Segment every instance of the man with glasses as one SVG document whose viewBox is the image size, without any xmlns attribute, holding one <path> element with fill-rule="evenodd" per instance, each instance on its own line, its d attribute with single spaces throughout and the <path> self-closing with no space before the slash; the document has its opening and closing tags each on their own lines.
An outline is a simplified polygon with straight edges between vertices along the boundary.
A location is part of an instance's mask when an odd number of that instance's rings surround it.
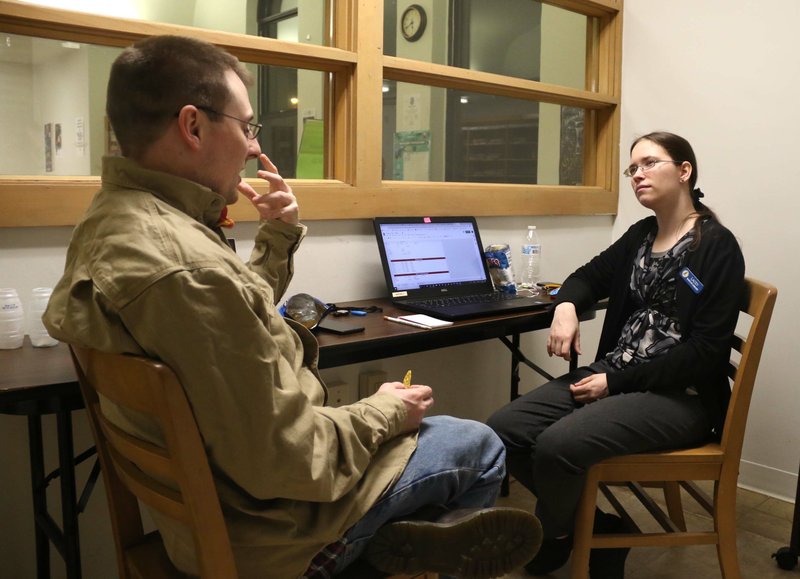
<svg viewBox="0 0 800 579">
<path fill-rule="evenodd" d="M 233 56 L 207 43 L 184 37 L 164 36 L 146 39 L 125 50 L 112 65 L 106 109 L 124 156 L 104 158 L 102 186 L 72 237 L 64 276 L 55 289 L 44 319 L 49 331 L 60 340 L 110 352 L 130 352 L 162 360 L 176 372 L 187 391 L 209 455 L 240 577 L 326 577 L 359 568 L 365 578 L 398 572 L 435 571 L 462 576 L 494 577 L 526 562 L 537 552 L 542 530 L 535 516 L 520 510 L 491 508 L 505 472 L 503 444 L 486 425 L 442 416 L 423 419 L 433 400 L 430 387 L 387 383 L 376 394 L 345 408 L 324 407 L 326 395 L 317 370 L 318 345 L 312 334 L 300 324 L 283 318 L 276 309 L 291 279 L 293 256 L 305 234 L 294 194 L 255 140 L 261 125 L 254 122 L 247 90 L 251 75 Z M 240 194 L 250 200 L 261 218 L 250 262 L 244 264 L 228 245 L 219 225 L 225 222 L 226 206 L 236 202 Z M 180 524 L 152 513 L 171 558 L 182 571 L 198 573 L 190 535 Z M 268 190 L 261 194 L 239 177 L 246 161 L 259 159 Z M 119 414 L 119 425 L 139 437 L 159 437 L 134 416 Z M 365 569 L 364 558 L 381 570 Z"/>
</svg>

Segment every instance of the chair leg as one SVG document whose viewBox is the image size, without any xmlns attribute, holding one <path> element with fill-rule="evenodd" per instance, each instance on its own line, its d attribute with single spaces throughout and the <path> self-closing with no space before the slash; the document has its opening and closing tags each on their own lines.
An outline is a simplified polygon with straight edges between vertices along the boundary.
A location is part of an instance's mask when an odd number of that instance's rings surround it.
<svg viewBox="0 0 800 579">
<path fill-rule="evenodd" d="M 598 490 L 598 478 L 591 467 L 587 475 L 580 501 L 576 512 L 572 555 L 571 560 L 571 579 L 588 579 L 589 567 L 589 562 Z"/>
<path fill-rule="evenodd" d="M 735 478 L 733 483 L 725 484 L 721 481 L 716 483 L 715 493 L 714 510 L 715 527 L 718 534 L 719 541 L 717 545 L 717 549 L 722 579 L 741 579 L 738 558 L 738 552 L 736 540 L 736 483 Z"/>
<path fill-rule="evenodd" d="M 665 481 L 663 488 L 664 495 L 669 517 L 678 528 L 682 531 L 686 531 L 686 525 L 683 508 L 679 483 L 676 481 Z"/>
</svg>

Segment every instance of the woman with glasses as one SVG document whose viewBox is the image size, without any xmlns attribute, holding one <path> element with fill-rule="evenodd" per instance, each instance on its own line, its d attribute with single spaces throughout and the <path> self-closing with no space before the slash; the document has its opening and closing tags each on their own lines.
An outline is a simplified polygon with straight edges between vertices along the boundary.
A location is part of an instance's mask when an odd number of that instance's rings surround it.
<svg viewBox="0 0 800 579">
<path fill-rule="evenodd" d="M 658 131 L 635 139 L 630 150 L 630 164 L 624 172 L 639 202 L 655 214 L 632 225 L 622 237 L 567 278 L 558 294 L 546 352 L 570 360 L 574 353 L 582 353 L 578 317 L 601 299 L 609 300 L 595 361 L 531 391 L 495 413 L 488 422 L 506 444 L 508 471 L 537 497 L 536 513 L 543 524 L 545 540 L 538 555 L 525 568 L 534 576 L 548 573 L 566 564 L 571 551 L 574 515 L 584 483 L 586 470 L 594 463 L 618 455 L 693 446 L 720 434 L 730 393 L 725 371 L 744 287 L 744 259 L 734 236 L 701 201 L 703 194 L 697 186 L 698 166 L 692 147 L 682 136 Z M 593 549 L 589 563 L 592 579 L 623 577 L 627 549 Z M 623 522 L 616 515 L 596 513 L 596 532 L 621 531 Z"/>
</svg>

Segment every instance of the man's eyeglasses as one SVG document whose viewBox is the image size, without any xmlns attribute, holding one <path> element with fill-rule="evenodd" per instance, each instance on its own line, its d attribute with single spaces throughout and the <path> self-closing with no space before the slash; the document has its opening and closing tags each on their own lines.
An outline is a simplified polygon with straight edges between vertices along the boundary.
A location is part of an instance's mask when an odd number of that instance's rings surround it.
<svg viewBox="0 0 800 579">
<path fill-rule="evenodd" d="M 640 165 L 632 164 L 622 172 L 625 177 L 633 177 L 637 172 L 640 168 L 644 174 L 645 173 L 653 169 L 657 164 L 662 163 L 672 163 L 676 165 L 680 165 L 681 163 L 671 160 L 665 160 L 651 159 Z"/>
<path fill-rule="evenodd" d="M 249 139 L 253 140 L 257 138 L 263 126 L 261 123 L 253 123 L 228 114 L 220 112 L 212 108 L 200 105 L 195 105 L 198 109 L 214 114 L 230 118 L 238 121 L 246 125 L 246 134 Z"/>
</svg>

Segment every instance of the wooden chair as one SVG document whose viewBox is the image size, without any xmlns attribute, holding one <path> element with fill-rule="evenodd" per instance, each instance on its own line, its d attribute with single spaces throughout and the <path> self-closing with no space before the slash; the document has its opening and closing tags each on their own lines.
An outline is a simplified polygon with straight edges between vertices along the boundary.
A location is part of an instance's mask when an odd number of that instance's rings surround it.
<svg viewBox="0 0 800 579">
<path fill-rule="evenodd" d="M 137 499 L 168 517 L 181 521 L 191 529 L 202 578 L 235 579 L 237 574 L 229 538 L 200 433 L 182 386 L 173 371 L 167 365 L 143 357 L 102 353 L 95 350 L 70 346 L 103 472 L 116 549 L 120 579 L 162 579 L 187 577 L 172 565 L 157 531 L 145 535 Z M 100 406 L 98 392 L 119 405 L 147 415 L 156 421 L 166 442 L 164 447 L 154 445 L 126 433 L 107 420 Z M 415 576 L 419 579 L 436 579 L 438 575 L 429 573 Z"/>
<path fill-rule="evenodd" d="M 627 455 L 604 460 L 590 468 L 577 512 L 571 574 L 572 579 L 585 579 L 588 575 L 590 548 L 654 546 L 666 547 L 699 544 L 715 544 L 723 579 L 736 579 L 740 577 L 736 541 L 736 494 L 740 459 L 751 396 L 767 331 L 778 290 L 769 284 L 747 278 L 746 283 L 748 294 L 742 311 L 752 318 L 746 337 L 734 336 L 729 376 L 732 381 L 732 392 L 721 440 L 690 449 Z M 665 532 L 642 533 L 609 487 L 621 485 L 628 487 L 660 525 Z M 598 489 L 602 492 L 633 532 L 622 534 L 592 535 Z M 680 486 L 713 516 L 713 531 L 687 531 L 681 501 Z M 668 514 L 657 504 L 643 487 L 660 485 L 664 490 Z M 709 497 L 692 481 L 714 481 L 713 499 Z"/>
<path fill-rule="evenodd" d="M 180 383 L 172 370 L 165 365 L 142 357 L 108 354 L 71 345 L 71 350 L 101 463 L 116 546 L 120 579 L 147 579 L 184 577 L 169 561 L 158 533 L 144 534 L 137 498 L 150 507 L 171 518 L 181 521 L 191 529 L 202 578 L 235 579 L 237 574 L 229 538 L 203 444 L 193 413 Z M 162 448 L 128 434 L 107 420 L 99 404 L 98 393 L 121 406 L 149 416 L 158 423 L 166 445 Z"/>
</svg>

